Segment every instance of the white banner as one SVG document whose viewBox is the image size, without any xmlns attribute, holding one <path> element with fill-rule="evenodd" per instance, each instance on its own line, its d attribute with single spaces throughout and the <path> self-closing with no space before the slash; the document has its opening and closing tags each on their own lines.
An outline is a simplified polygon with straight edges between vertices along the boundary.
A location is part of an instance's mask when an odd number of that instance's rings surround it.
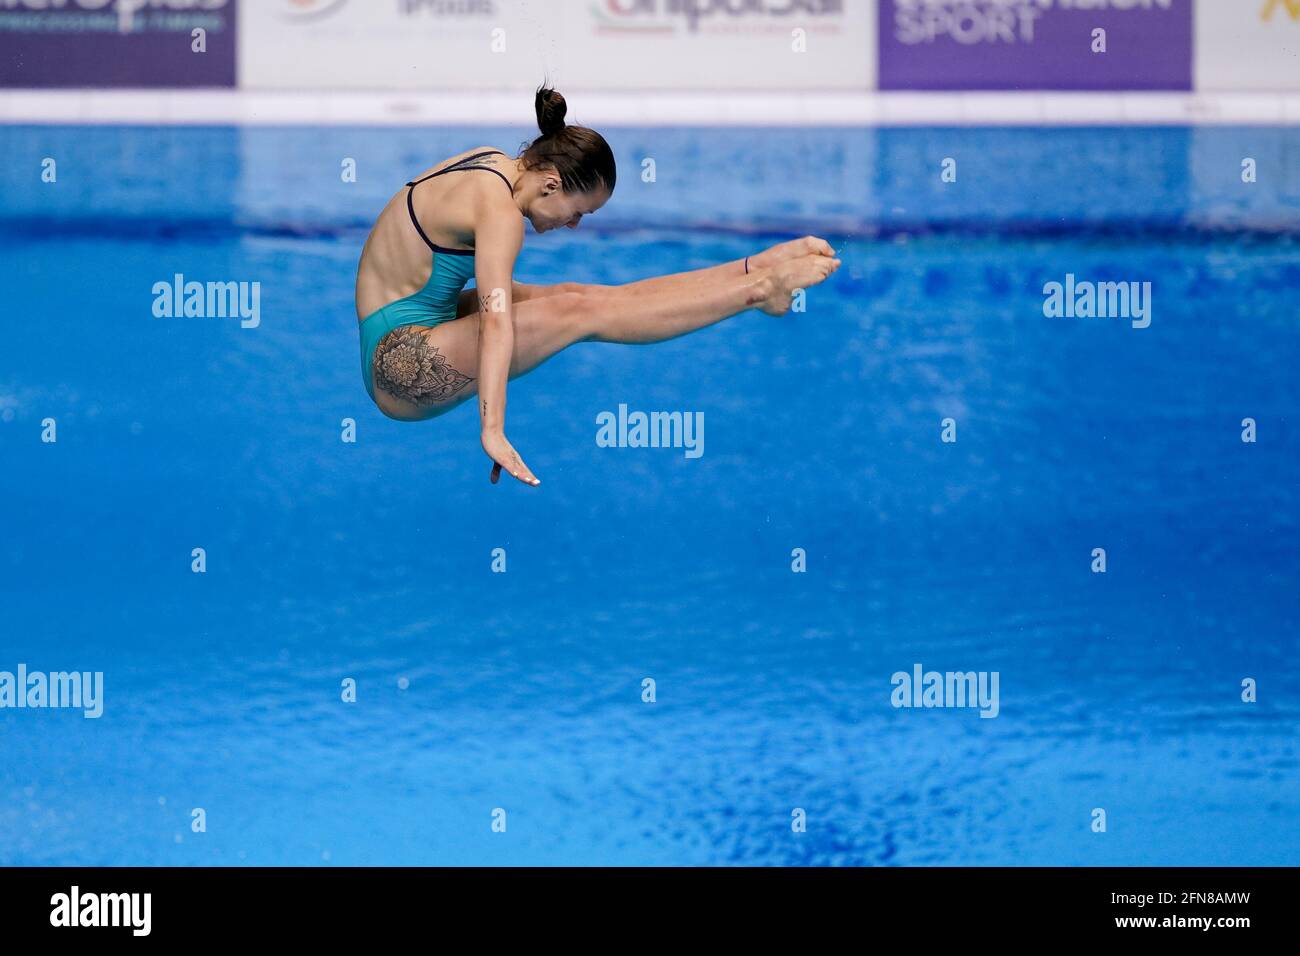
<svg viewBox="0 0 1300 956">
<path fill-rule="evenodd" d="M 866 90 L 874 87 L 876 74 L 876 3 L 863 0 L 594 0 L 563 4 L 571 10 L 566 25 L 566 57 L 561 67 L 565 81 L 577 87 L 662 89 L 781 90 Z"/>
<path fill-rule="evenodd" d="M 240 4 L 238 72 L 240 87 L 270 89 L 508 89 L 526 85 L 536 86 L 545 66 L 547 51 L 527 18 L 528 8 L 541 9 L 548 4 L 481 0 L 256 0 Z"/>
<path fill-rule="evenodd" d="M 1195 41 L 1194 89 L 1207 92 L 1241 90 L 1268 91 L 1300 90 L 1300 0 L 1198 0 L 1195 10 Z"/>
<path fill-rule="evenodd" d="M 365 89 L 532 90 L 547 76 L 558 89 L 627 90 L 866 90 L 875 84 L 875 3 L 867 0 L 319 0 L 256 0 L 240 4 L 238 62 L 239 86 L 257 89 Z"/>
</svg>

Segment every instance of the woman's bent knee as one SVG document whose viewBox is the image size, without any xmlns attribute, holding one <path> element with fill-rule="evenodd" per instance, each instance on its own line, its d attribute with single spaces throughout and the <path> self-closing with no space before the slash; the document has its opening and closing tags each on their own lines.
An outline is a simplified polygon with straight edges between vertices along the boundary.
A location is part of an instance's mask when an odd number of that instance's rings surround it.
<svg viewBox="0 0 1300 956">
<path fill-rule="evenodd" d="M 599 333 L 603 312 L 601 296 L 591 286 L 579 286 L 573 291 L 565 292 L 555 297 L 557 317 L 571 332 L 571 341 L 582 341 Z"/>
</svg>

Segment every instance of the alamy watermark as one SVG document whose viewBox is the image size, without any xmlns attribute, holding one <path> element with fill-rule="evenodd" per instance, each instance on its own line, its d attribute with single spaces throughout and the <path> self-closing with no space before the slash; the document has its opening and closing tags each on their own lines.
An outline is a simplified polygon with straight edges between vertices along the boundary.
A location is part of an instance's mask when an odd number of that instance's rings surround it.
<svg viewBox="0 0 1300 956">
<path fill-rule="evenodd" d="M 148 936 L 151 931 L 151 892 L 105 893 L 82 892 L 78 885 L 72 885 L 68 893 L 56 893 L 51 898 L 50 925 L 54 927 L 129 927 L 135 937 Z"/>
<path fill-rule="evenodd" d="M 27 666 L 20 662 L 16 672 L 0 671 L 0 708 L 58 708 L 81 709 L 85 718 L 92 719 L 100 717 L 103 712 L 103 672 L 52 672 L 28 671 Z"/>
<path fill-rule="evenodd" d="M 1133 328 L 1147 328 L 1151 323 L 1152 294 L 1150 281 L 1095 282 L 1087 280 L 1076 280 L 1074 273 L 1067 273 L 1064 282 L 1050 281 L 1043 285 L 1044 302 L 1042 307 L 1044 316 L 1051 318 L 1109 318 L 1130 319 Z"/>
<path fill-rule="evenodd" d="M 891 678 L 894 689 L 890 697 L 894 708 L 979 708 L 981 718 L 996 718 L 1000 712 L 999 693 L 1000 673 L 983 671 L 953 672 L 924 671 L 921 663 L 915 663 L 911 672 L 896 671 Z"/>
<path fill-rule="evenodd" d="M 700 458 L 704 452 L 704 412 L 629 412 L 626 404 L 619 404 L 617 413 L 602 410 L 596 417 L 597 430 L 596 441 L 598 447 L 625 447 L 680 448 L 685 449 L 685 458 Z"/>
<path fill-rule="evenodd" d="M 171 282 L 160 281 L 153 284 L 153 316 L 160 318 L 185 317 L 216 318 L 239 317 L 241 328 L 256 328 L 260 323 L 260 281 L 234 281 L 186 281 L 182 273 L 176 273 Z"/>
</svg>

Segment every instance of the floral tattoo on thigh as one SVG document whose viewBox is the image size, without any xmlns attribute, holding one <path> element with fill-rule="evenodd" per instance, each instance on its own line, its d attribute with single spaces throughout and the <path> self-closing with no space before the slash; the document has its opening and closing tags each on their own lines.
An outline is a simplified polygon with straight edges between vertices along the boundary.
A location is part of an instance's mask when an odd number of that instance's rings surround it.
<svg viewBox="0 0 1300 956">
<path fill-rule="evenodd" d="M 373 374 L 376 385 L 390 394 L 419 406 L 430 406 L 448 400 L 467 386 L 473 379 L 454 368 L 435 346 L 428 344 L 427 338 L 421 330 L 409 325 L 394 330 L 383 337 L 375 351 L 373 363 Z"/>
</svg>

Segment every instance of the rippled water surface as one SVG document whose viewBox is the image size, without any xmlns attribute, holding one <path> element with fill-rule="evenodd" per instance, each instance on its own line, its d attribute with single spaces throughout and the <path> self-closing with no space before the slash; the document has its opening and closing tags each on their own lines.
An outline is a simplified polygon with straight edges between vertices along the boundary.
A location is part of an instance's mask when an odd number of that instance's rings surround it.
<svg viewBox="0 0 1300 956">
<path fill-rule="evenodd" d="M 1300 707 L 1297 462 L 1300 132 L 1268 129 L 609 131 L 623 175 L 613 201 L 573 234 L 528 236 L 517 279 L 616 283 L 713 264 L 811 230 L 844 247 L 841 273 L 808 295 L 807 312 L 777 319 L 753 313 L 657 347 L 577 346 L 510 387 L 509 434 L 544 486 L 489 485 L 472 407 L 414 426 L 385 420 L 360 385 L 351 287 L 369 220 L 410 174 L 478 143 L 513 148 L 528 131 L 0 128 L 0 250 L 5 288 L 0 366 L 0 669 L 104 671 L 105 714 L 96 721 L 62 710 L 0 710 L 0 864 L 1295 864 L 1300 853 Z M 1152 324 L 1043 317 L 1041 286 L 1065 277 L 1152 282 Z M 892 708 L 890 676 L 913 667 L 1000 673 L 1000 714 Z M 261 322 L 153 318 L 151 287 L 173 277 L 261 282 Z M 596 415 L 618 408 L 704 412 L 706 453 L 596 447 Z M 1257 159 L 1259 182 L 1240 182 L 1241 157 Z M 958 159 L 957 183 L 938 181 L 942 158 Z M 57 159 L 58 182 L 40 182 L 42 158 Z M 190 573 L 194 547 L 207 549 L 207 574 Z M 1258 703 L 1240 701 L 1242 679 L 1258 681 Z M 491 573 L 492 549 L 506 549 L 508 573 Z M 343 158 L 357 160 L 358 182 L 340 181 Z M 1107 573 L 1089 572 L 1096 547 L 1107 549 Z M 956 421 L 957 443 L 940 442 L 941 419 Z M 1093 808 L 1107 811 L 1107 833 L 1090 832 Z M 490 832 L 494 807 L 507 811 L 507 833 Z M 807 551 L 807 573 L 791 573 L 792 549 Z M 44 418 L 57 420 L 57 443 L 40 442 Z M 342 419 L 356 419 L 357 442 L 340 441 Z M 793 809 L 807 812 L 807 833 L 791 833 Z M 1240 441 L 1246 417 L 1257 420 L 1258 442 Z M 340 701 L 343 679 L 357 681 L 357 702 Z"/>
</svg>

